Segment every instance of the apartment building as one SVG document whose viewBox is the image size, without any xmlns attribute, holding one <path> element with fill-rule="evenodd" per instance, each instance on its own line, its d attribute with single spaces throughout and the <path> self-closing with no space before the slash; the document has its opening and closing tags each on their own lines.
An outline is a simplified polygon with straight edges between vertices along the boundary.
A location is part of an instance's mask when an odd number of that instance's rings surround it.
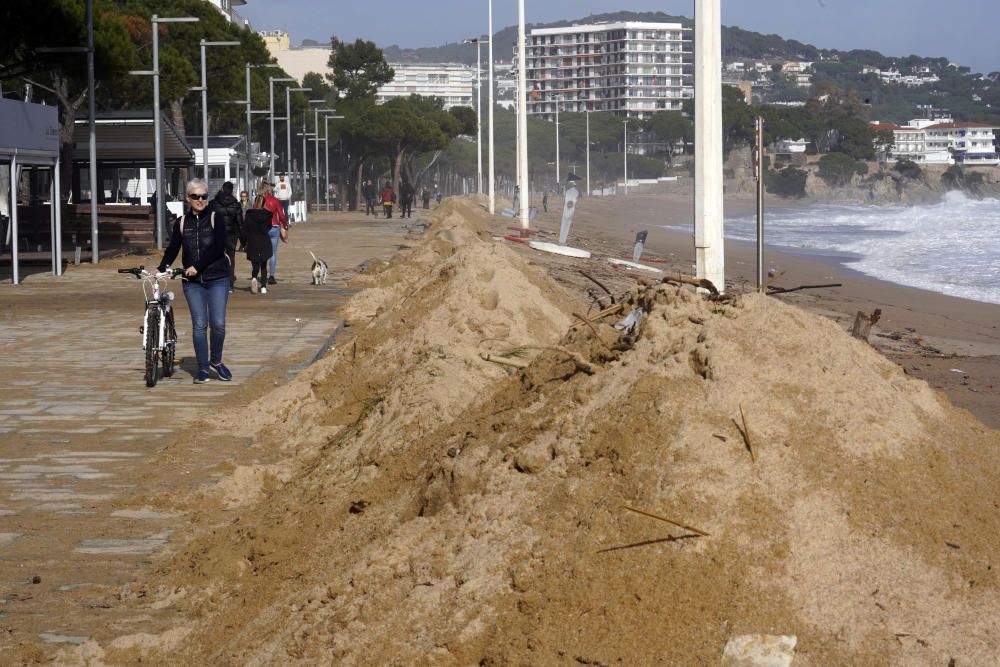
<svg viewBox="0 0 1000 667">
<path fill-rule="evenodd" d="M 473 106 L 475 79 L 475 68 L 460 64 L 410 64 L 390 63 L 395 73 L 393 80 L 379 88 L 376 94 L 376 103 L 381 104 L 395 97 L 406 97 L 412 94 L 416 94 L 427 97 L 433 96 L 443 99 L 445 109 L 458 106 Z"/>
<path fill-rule="evenodd" d="M 527 39 L 525 69 L 529 95 L 527 113 L 553 118 L 556 110 L 572 112 L 603 111 L 630 118 L 647 118 L 657 111 L 680 110 L 683 100 L 693 96 L 691 63 L 692 59 L 691 30 L 677 23 L 625 22 L 533 29 Z"/>
<path fill-rule="evenodd" d="M 913 119 L 903 126 L 887 123 L 872 122 L 873 129 L 892 131 L 895 143 L 889 151 L 882 151 L 879 159 L 893 162 L 905 159 L 921 164 L 949 165 L 953 164 L 999 166 L 1000 162 L 997 149 L 995 132 L 1000 127 L 979 123 L 955 122 L 950 119 Z"/>
<path fill-rule="evenodd" d="M 207 0 L 228 18 L 230 22 L 242 24 L 247 24 L 246 20 L 234 11 L 233 7 L 247 5 L 246 0 Z"/>
</svg>

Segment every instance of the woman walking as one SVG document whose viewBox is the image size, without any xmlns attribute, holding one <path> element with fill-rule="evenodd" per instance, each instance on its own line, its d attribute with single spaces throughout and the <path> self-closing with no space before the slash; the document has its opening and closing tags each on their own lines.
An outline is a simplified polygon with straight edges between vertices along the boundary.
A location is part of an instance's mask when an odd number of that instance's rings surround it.
<svg viewBox="0 0 1000 667">
<path fill-rule="evenodd" d="M 191 209 L 174 223 L 170 242 L 157 269 L 162 273 L 175 259 L 183 247 L 182 264 L 185 270 L 183 276 L 183 291 L 191 314 L 193 343 L 199 368 L 193 382 L 200 384 L 210 381 L 209 371 L 213 370 L 219 380 L 230 381 L 233 375 L 222 362 L 225 333 L 225 318 L 229 291 L 230 267 L 227 255 L 227 232 L 225 223 L 217 218 L 211 207 L 206 183 L 198 178 L 187 183 L 186 194 Z M 210 341 L 207 332 L 211 328 Z"/>
<path fill-rule="evenodd" d="M 393 205 L 396 203 L 396 195 L 390 182 L 386 181 L 385 186 L 382 191 L 380 199 L 384 209 L 385 217 L 388 219 L 392 218 Z"/>
<path fill-rule="evenodd" d="M 272 251 L 269 262 L 269 269 L 266 284 L 272 285 L 277 284 L 276 271 L 278 247 L 279 241 L 287 241 L 287 236 L 289 224 L 281 204 L 274 194 L 270 183 L 263 181 L 258 191 L 258 196 L 263 196 L 265 200 L 264 208 L 272 213 L 272 226 L 269 232 Z"/>
<path fill-rule="evenodd" d="M 272 228 L 273 213 L 265 208 L 266 200 L 264 195 L 258 194 L 253 203 L 253 208 L 248 209 L 245 216 L 244 225 L 246 237 L 246 248 L 247 258 L 251 265 L 252 274 L 251 279 L 251 292 L 255 294 L 259 293 L 266 294 L 268 281 L 268 261 L 272 256 L 272 247 L 269 235 Z"/>
</svg>

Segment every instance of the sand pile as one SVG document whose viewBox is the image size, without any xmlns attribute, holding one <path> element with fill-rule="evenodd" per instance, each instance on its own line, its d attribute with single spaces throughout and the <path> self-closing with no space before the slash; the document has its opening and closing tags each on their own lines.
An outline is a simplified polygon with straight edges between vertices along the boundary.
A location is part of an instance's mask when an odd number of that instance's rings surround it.
<svg viewBox="0 0 1000 667">
<path fill-rule="evenodd" d="M 153 644 L 124 638 L 110 646 L 82 649 L 111 663 L 143 659 L 181 664 L 717 664 L 730 637 L 760 633 L 797 636 L 795 664 L 994 664 L 1000 661 L 1000 594 L 994 565 L 1000 545 L 996 475 L 1000 433 L 989 430 L 829 321 L 758 295 L 711 302 L 687 289 L 664 284 L 635 290 L 626 309 L 643 308 L 641 325 L 628 335 L 602 323 L 574 326 L 569 298 L 539 272 L 478 228 L 479 210 L 460 202 L 446 205 L 424 239 L 401 255 L 350 304 L 356 338 L 286 391 L 302 394 L 294 413 L 275 411 L 258 429 L 266 439 L 284 431 L 293 465 L 286 484 L 274 484 L 230 525 L 194 542 L 162 570 L 171 596 L 160 598 L 188 622 Z M 482 362 L 484 349 L 526 369 Z M 626 506 L 672 520 L 673 524 L 628 511 Z"/>
</svg>

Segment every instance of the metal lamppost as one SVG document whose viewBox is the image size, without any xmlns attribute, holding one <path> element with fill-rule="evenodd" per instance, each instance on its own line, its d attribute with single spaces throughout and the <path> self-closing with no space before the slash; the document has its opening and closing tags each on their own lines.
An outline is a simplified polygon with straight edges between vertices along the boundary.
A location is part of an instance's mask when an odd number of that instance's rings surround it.
<svg viewBox="0 0 1000 667">
<path fill-rule="evenodd" d="M 721 69 L 721 25 L 720 0 L 695 0 L 695 243 L 697 278 L 710 280 L 721 293 L 725 290 L 724 273 L 723 164 Z"/>
<path fill-rule="evenodd" d="M 627 142 L 627 125 L 628 121 L 626 117 L 624 124 L 624 138 L 623 142 L 624 156 L 624 194 L 628 195 L 628 181 L 627 166 L 628 162 L 627 155 L 628 157 Z"/>
<path fill-rule="evenodd" d="M 525 5 L 524 0 L 518 0 L 518 51 L 519 55 L 517 92 L 518 98 L 517 114 L 518 142 L 519 186 L 520 193 L 519 204 L 522 233 L 526 233 L 529 228 L 529 204 L 530 200 L 528 166 L 527 133 L 527 97 L 526 78 L 527 56 L 525 29 Z"/>
<path fill-rule="evenodd" d="M 292 132 L 290 109 L 290 100 L 291 92 L 310 92 L 313 88 L 299 87 L 290 87 L 286 89 L 286 110 L 287 132 L 287 142 L 286 147 L 287 153 L 285 159 L 285 170 L 288 175 L 289 182 L 291 182 L 292 156 L 291 150 Z"/>
<path fill-rule="evenodd" d="M 587 196 L 591 196 L 592 190 L 591 191 L 590 170 L 590 126 L 589 119 L 590 109 L 588 108 L 585 115 L 586 121 L 586 172 L 587 192 Z"/>
<path fill-rule="evenodd" d="M 482 43 L 490 41 L 477 38 L 463 40 L 463 44 L 476 44 L 476 85 L 477 97 L 476 101 L 477 121 L 477 159 L 478 169 L 477 171 L 478 193 L 483 194 L 482 146 L 481 93 L 481 61 L 480 48 Z"/>
<path fill-rule="evenodd" d="M 154 154 L 156 178 L 156 189 L 157 205 L 155 214 L 156 236 L 157 249 L 163 249 L 165 194 L 165 187 L 162 142 L 162 126 L 160 108 L 158 27 L 159 23 L 175 23 L 198 22 L 198 17 L 160 17 L 154 14 L 151 18 L 152 28 L 152 47 L 153 69 L 149 70 L 132 71 L 128 73 L 136 75 L 148 75 L 153 77 L 153 89 L 154 93 L 153 108 L 154 132 Z M 91 182 L 91 204 L 93 208 L 97 184 Z"/>
<path fill-rule="evenodd" d="M 208 147 L 208 124 L 207 101 L 207 79 L 206 48 L 210 46 L 239 46 L 241 43 L 237 41 L 207 41 L 203 39 L 200 40 L 201 72 L 201 83 L 200 87 L 202 99 L 202 137 L 203 177 L 207 187 L 209 180 Z"/>
<path fill-rule="evenodd" d="M 560 101 L 557 97 L 555 101 L 555 157 L 556 175 L 557 193 L 561 182 L 560 157 L 560 150 L 559 113 Z"/>
<path fill-rule="evenodd" d="M 488 82 L 489 86 L 488 101 L 489 128 L 488 133 L 489 155 L 489 211 L 491 215 L 495 213 L 495 170 L 494 147 L 494 86 L 493 59 L 492 0 L 488 1 L 488 30 L 489 34 L 488 47 L 489 71 Z"/>
<path fill-rule="evenodd" d="M 316 168 L 315 173 L 315 198 L 317 211 L 319 206 L 319 144 L 320 138 L 318 133 L 319 123 L 319 113 L 333 112 L 333 110 L 320 108 L 318 105 L 326 103 L 326 100 L 309 100 L 310 105 L 317 105 L 314 111 L 314 137 L 310 140 L 314 142 L 314 155 Z"/>
<path fill-rule="evenodd" d="M 251 154 L 252 134 L 252 114 L 265 114 L 270 113 L 266 110 L 252 110 L 251 82 L 250 71 L 253 68 L 279 68 L 279 65 L 272 63 L 256 64 L 246 63 L 245 68 L 245 90 L 246 98 L 244 101 L 246 105 L 246 146 L 247 168 L 247 189 L 252 190 L 250 185 L 253 161 Z"/>
<path fill-rule="evenodd" d="M 327 123 L 331 119 L 343 119 L 345 116 L 339 115 L 324 114 L 324 131 L 325 153 L 325 171 L 326 189 L 325 193 L 326 211 L 330 212 L 330 205 L 329 196 L 330 192 L 329 155 L 329 136 Z"/>
<path fill-rule="evenodd" d="M 274 156 L 275 144 L 275 136 L 274 97 L 274 82 L 295 82 L 295 79 L 288 77 L 269 77 L 269 108 L 270 130 L 269 172 L 269 179 L 274 180 L 275 162 Z"/>
</svg>

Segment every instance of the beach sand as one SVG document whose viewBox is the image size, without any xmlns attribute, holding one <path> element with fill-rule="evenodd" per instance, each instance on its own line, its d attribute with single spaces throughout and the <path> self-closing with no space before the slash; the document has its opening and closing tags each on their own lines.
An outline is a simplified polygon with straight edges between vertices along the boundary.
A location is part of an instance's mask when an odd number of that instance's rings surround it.
<svg viewBox="0 0 1000 667">
<path fill-rule="evenodd" d="M 796 292 L 774 297 L 835 320 L 849 330 L 859 310 L 869 314 L 879 307 L 883 317 L 872 329 L 871 344 L 914 376 L 945 392 L 955 405 L 969 410 L 985 423 L 1000 429 L 1000 305 L 978 302 L 877 280 L 851 269 L 837 258 L 765 248 L 765 272 L 776 272 L 767 283 L 787 288 L 803 285 L 842 283 L 841 287 Z M 653 266 L 693 277 L 695 260 L 692 235 L 664 229 L 663 225 L 693 227 L 693 202 L 691 189 L 682 186 L 663 191 L 602 198 L 586 198 L 579 201 L 568 244 L 614 256 L 630 258 L 636 231 L 649 230 L 644 257 Z M 749 243 L 727 240 L 725 266 L 728 289 L 741 292 L 756 289 L 756 248 Z M 548 213 L 540 211 L 532 227 L 555 236 L 559 228 L 562 199 L 551 197 Z M 753 215 L 756 206 L 753 194 L 727 195 L 724 208 L 728 217 Z M 806 202 L 767 197 L 765 210 L 801 206 Z M 506 217 L 492 227 L 495 233 L 517 234 L 518 221 Z"/>
</svg>

